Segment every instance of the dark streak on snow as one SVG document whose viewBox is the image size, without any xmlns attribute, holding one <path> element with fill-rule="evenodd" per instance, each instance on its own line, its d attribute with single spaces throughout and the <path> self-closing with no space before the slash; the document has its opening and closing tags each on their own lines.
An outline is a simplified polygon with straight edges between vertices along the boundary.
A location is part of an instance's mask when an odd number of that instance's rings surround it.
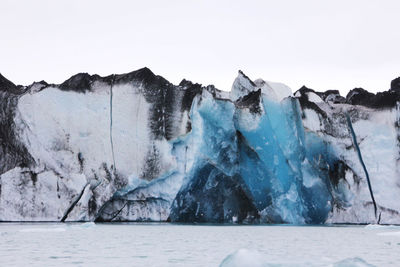
<svg viewBox="0 0 400 267">
<path fill-rule="evenodd" d="M 113 75 L 110 87 L 110 141 L 112 154 L 113 162 L 113 166 L 114 172 L 116 169 L 115 159 L 114 150 L 113 141 L 112 130 L 113 116 L 112 112 L 113 102 L 113 86 L 115 78 L 115 75 Z"/>
<path fill-rule="evenodd" d="M 346 116 L 346 117 L 349 129 L 352 136 L 353 141 L 355 149 L 356 149 L 359 160 L 362 166 L 365 173 L 369 189 L 371 197 L 374 207 L 375 217 L 377 217 L 377 205 L 375 201 L 371 184 L 368 172 L 364 162 L 362 156 L 360 149 L 358 145 L 356 135 L 353 128 L 350 117 L 347 113 Z"/>
<path fill-rule="evenodd" d="M 83 188 L 80 193 L 75 199 L 65 213 L 60 222 L 65 222 L 65 221 L 70 213 L 71 213 L 74 208 L 82 197 L 87 186 L 91 186 L 87 183 Z"/>
</svg>

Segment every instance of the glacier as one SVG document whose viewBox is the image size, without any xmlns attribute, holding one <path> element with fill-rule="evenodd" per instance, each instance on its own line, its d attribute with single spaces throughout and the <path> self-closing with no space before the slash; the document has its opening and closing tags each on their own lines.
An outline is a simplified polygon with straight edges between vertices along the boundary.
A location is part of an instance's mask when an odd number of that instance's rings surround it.
<svg viewBox="0 0 400 267">
<path fill-rule="evenodd" d="M 389 90 L 374 95 L 361 88 L 354 88 L 344 97 L 336 90 L 318 92 L 304 86 L 295 92 L 285 85 L 260 79 L 252 80 L 240 70 L 230 92 L 184 80 L 176 86 L 146 67 L 126 74 L 115 74 L 104 77 L 82 73 L 73 76 L 61 84 L 49 84 L 43 81 L 27 86 L 16 85 L 0 74 L 0 221 L 154 221 L 216 223 L 279 223 L 300 224 L 365 223 L 400 224 L 400 78 L 394 79 Z"/>
</svg>

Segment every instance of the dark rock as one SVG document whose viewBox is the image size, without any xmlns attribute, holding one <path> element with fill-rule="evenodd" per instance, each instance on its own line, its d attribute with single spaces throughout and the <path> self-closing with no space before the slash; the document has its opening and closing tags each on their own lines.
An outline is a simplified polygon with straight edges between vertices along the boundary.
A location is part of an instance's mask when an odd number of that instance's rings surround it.
<svg viewBox="0 0 400 267">
<path fill-rule="evenodd" d="M 335 104 L 342 104 L 346 102 L 346 99 L 342 96 L 341 96 L 339 91 L 337 90 L 328 90 L 322 93 L 316 93 L 326 102 L 331 102 Z"/>
<path fill-rule="evenodd" d="M 345 179 L 345 177 L 346 171 L 350 170 L 350 169 L 346 163 L 341 160 L 338 160 L 334 162 L 332 167 L 329 168 L 329 176 L 330 180 L 334 186 L 337 186 L 340 180 L 341 179 Z"/>
<path fill-rule="evenodd" d="M 350 90 L 346 97 L 346 102 L 349 104 L 355 105 L 368 104 L 368 103 L 374 96 L 374 94 L 369 92 L 362 88 L 355 88 L 351 90 Z"/>
<path fill-rule="evenodd" d="M 391 90 L 398 91 L 399 93 L 400 89 L 400 77 L 397 78 L 391 81 Z"/>
<path fill-rule="evenodd" d="M 69 91 L 73 91 L 81 93 L 84 93 L 91 90 L 91 87 L 94 81 L 98 80 L 102 80 L 102 78 L 98 75 L 90 75 L 87 73 L 80 73 L 73 76 L 58 86 L 62 90 Z"/>
<path fill-rule="evenodd" d="M 400 91 L 392 90 L 377 93 L 376 95 L 365 90 L 361 88 L 356 88 L 351 90 L 346 97 L 346 103 L 354 105 L 359 105 L 371 108 L 381 109 L 384 108 L 391 108 L 396 106 L 396 102 L 400 100 Z"/>
<path fill-rule="evenodd" d="M 305 86 L 303 86 L 294 94 L 300 93 L 300 94 L 308 99 L 307 93 L 313 93 L 319 96 L 323 101 L 328 102 L 328 101 L 332 102 L 336 104 L 341 103 L 345 103 L 346 101 L 346 99 L 342 96 L 341 96 L 339 91 L 337 90 L 328 90 L 324 92 L 318 92 Z"/>
<path fill-rule="evenodd" d="M 35 82 L 29 86 L 28 85 L 27 91 L 31 91 L 33 90 L 34 92 L 38 92 L 43 90 L 44 89 L 50 85 L 46 82 L 42 80 L 42 81 L 39 82 Z"/>
<path fill-rule="evenodd" d="M 305 108 L 311 109 L 315 111 L 319 114 L 320 114 L 325 118 L 327 118 L 327 116 L 326 112 L 321 109 L 316 103 L 309 101 L 307 93 L 317 93 L 312 89 L 305 87 L 307 86 L 302 86 L 299 90 L 295 92 L 296 97 L 299 101 L 300 104 L 303 110 Z"/>
<path fill-rule="evenodd" d="M 23 91 L 17 86 L 0 74 L 0 174 L 1 174 L 17 166 L 30 166 L 34 161 L 24 145 L 19 141 L 16 133 L 15 132 L 15 125 L 14 118 L 19 96 Z"/>
<path fill-rule="evenodd" d="M 240 109 L 247 108 L 249 109 L 251 113 L 256 114 L 261 114 L 261 109 L 260 105 L 261 97 L 261 89 L 256 90 L 258 91 L 252 91 L 248 94 L 240 98 L 235 102 L 235 106 Z"/>
<path fill-rule="evenodd" d="M 193 83 L 190 81 L 184 79 L 180 82 L 179 87 L 181 87 L 183 91 L 184 89 L 184 94 L 182 100 L 181 109 L 182 113 L 184 111 L 190 111 L 193 100 L 196 95 L 201 95 L 203 89 L 202 85 L 197 83 Z"/>
<path fill-rule="evenodd" d="M 17 86 L 6 78 L 0 73 L 0 92 L 6 92 L 14 94 L 16 94 L 20 91 Z"/>
<path fill-rule="evenodd" d="M 245 74 L 244 75 L 243 71 L 239 70 L 238 73 L 248 80 L 253 87 L 257 87 L 255 83 Z"/>
<path fill-rule="evenodd" d="M 149 68 L 145 67 L 140 69 L 124 74 L 115 75 L 115 82 L 116 84 L 121 83 L 127 83 L 131 82 L 138 81 L 143 83 L 143 85 L 148 86 L 148 85 L 153 86 L 154 84 L 161 85 L 170 84 L 167 80 L 162 77 L 163 76 L 155 75 Z"/>
</svg>

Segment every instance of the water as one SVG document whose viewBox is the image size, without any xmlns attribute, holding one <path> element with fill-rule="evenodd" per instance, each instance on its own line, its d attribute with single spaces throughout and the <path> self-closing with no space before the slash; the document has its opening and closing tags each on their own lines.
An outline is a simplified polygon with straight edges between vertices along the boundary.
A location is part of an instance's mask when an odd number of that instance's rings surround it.
<svg viewBox="0 0 400 267">
<path fill-rule="evenodd" d="M 56 224 L 41 223 L 29 224 L 16 224 L 2 223 L 0 227 L 0 266 L 47 266 L 62 265 L 85 266 L 218 266 L 225 260 L 223 266 L 286 266 L 400 266 L 400 227 L 380 226 L 341 226 L 329 227 L 307 226 L 223 226 L 201 225 L 153 224 L 96 224 L 92 223 Z"/>
</svg>

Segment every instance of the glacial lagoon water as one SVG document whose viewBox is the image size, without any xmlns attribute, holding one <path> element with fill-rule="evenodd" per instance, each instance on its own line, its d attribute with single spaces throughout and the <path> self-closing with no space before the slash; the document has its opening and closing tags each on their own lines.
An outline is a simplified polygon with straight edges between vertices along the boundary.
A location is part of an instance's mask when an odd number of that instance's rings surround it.
<svg viewBox="0 0 400 267">
<path fill-rule="evenodd" d="M 293 226 L 275 225 L 271 226 L 219 225 L 190 225 L 145 223 L 109 224 L 79 223 L 1 223 L 0 228 L 0 266 L 161 266 L 359 266 L 400 266 L 400 226 L 394 226 Z"/>
</svg>

